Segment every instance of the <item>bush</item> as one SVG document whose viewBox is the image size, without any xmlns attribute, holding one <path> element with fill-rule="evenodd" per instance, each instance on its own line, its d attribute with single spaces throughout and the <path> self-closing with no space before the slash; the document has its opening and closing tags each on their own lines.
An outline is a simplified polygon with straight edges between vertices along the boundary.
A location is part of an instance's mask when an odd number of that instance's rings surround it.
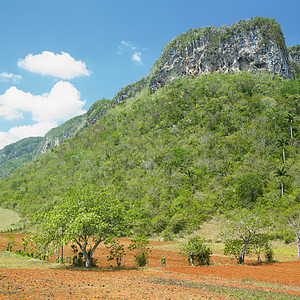
<svg viewBox="0 0 300 300">
<path fill-rule="evenodd" d="M 137 253 L 133 256 L 135 257 L 135 261 L 138 267 L 144 267 L 147 263 L 148 262 L 147 257 L 151 251 L 149 247 L 147 247 L 149 243 L 150 243 L 148 238 L 143 235 L 141 235 L 136 238 L 132 239 L 132 243 L 130 244 L 129 249 L 130 251 L 134 251 Z"/>
<path fill-rule="evenodd" d="M 266 262 L 267 262 L 269 263 L 274 261 L 274 253 L 273 248 L 272 250 L 269 246 L 265 252 L 265 256 Z"/>
<path fill-rule="evenodd" d="M 207 247 L 201 237 L 195 237 L 190 239 L 187 243 L 181 246 L 179 254 L 187 257 L 189 262 L 192 266 L 197 265 L 209 265 L 210 263 L 210 257 L 212 253 L 212 252 L 209 247 Z"/>
</svg>

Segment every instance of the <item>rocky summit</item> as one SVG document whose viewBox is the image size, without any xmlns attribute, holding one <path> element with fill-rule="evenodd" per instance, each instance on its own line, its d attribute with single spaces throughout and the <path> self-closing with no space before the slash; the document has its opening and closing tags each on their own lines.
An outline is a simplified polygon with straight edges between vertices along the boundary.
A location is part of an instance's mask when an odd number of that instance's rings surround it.
<svg viewBox="0 0 300 300">
<path fill-rule="evenodd" d="M 243 71 L 251 72 L 255 72 L 263 70 L 285 78 L 293 78 L 293 73 L 291 70 L 291 58 L 288 54 L 280 24 L 275 20 L 259 17 L 248 20 L 242 20 L 230 26 L 223 26 L 219 28 L 213 26 L 194 29 L 180 35 L 167 44 L 162 55 L 154 65 L 147 76 L 141 80 L 122 89 L 114 98 L 114 103 L 118 103 L 134 96 L 144 88 L 148 87 L 152 93 L 179 77 L 186 76 L 195 76 L 199 74 L 205 74 L 217 71 L 224 73 L 231 73 Z"/>
</svg>

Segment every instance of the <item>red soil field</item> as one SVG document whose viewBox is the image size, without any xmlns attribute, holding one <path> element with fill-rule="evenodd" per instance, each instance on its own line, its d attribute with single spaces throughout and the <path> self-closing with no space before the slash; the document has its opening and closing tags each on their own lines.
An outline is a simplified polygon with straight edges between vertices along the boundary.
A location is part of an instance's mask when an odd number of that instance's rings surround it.
<svg viewBox="0 0 300 300">
<path fill-rule="evenodd" d="M 115 266 L 116 262 L 108 262 L 106 258 L 108 253 L 103 244 L 99 247 L 94 255 L 100 268 L 89 270 L 75 270 L 71 266 L 63 269 L 0 269 L 0 299 L 234 299 L 244 293 L 263 293 L 260 299 L 287 299 L 300 296 L 300 261 L 290 262 L 281 262 L 269 264 L 249 264 L 241 265 L 231 264 L 228 258 L 213 255 L 211 260 L 212 266 L 192 267 L 188 266 L 187 260 L 178 255 L 174 250 L 161 250 L 156 247 L 167 249 L 170 242 L 151 241 L 150 245 L 151 251 L 146 269 L 132 269 L 135 265 L 133 254 L 127 250 L 124 260 L 125 270 L 109 269 L 103 267 Z M 5 251 L 7 240 L 4 234 L 0 234 L 0 251 Z M 65 247 L 64 254 L 70 256 L 74 256 L 70 247 Z M 125 249 L 130 244 L 130 239 L 121 239 L 121 243 L 125 244 Z M 166 267 L 162 269 L 160 259 L 166 257 Z M 14 234 L 19 243 L 23 235 Z M 21 248 L 17 246 L 13 250 Z M 54 255 L 51 260 L 55 260 Z"/>
</svg>

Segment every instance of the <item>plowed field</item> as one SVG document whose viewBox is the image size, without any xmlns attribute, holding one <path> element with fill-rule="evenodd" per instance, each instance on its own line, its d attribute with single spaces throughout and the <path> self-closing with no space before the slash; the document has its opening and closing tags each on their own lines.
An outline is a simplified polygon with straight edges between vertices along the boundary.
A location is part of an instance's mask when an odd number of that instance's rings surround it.
<svg viewBox="0 0 300 300">
<path fill-rule="evenodd" d="M 3 263 L 3 258 L 0 264 L 0 299 L 298 299 L 300 295 L 300 261 L 257 265 L 253 264 L 239 265 L 231 264 L 226 257 L 212 256 L 212 265 L 203 267 L 189 267 L 184 259 L 176 254 L 174 244 L 165 242 L 151 242 L 150 246 L 152 250 L 149 256 L 149 263 L 145 269 L 134 269 L 133 253 L 128 252 L 124 260 L 126 269 L 120 270 L 108 267 L 113 263 L 106 260 L 107 251 L 103 245 L 96 251 L 97 265 L 101 267 L 91 271 L 79 270 L 69 267 L 56 266 L 50 269 L 48 264 L 37 263 L 33 265 L 28 264 L 28 268 L 24 269 L 17 268 L 18 264 L 12 265 Z M 6 240 L 4 235 L 0 235 L 0 251 L 5 250 Z M 167 266 L 163 269 L 159 263 L 162 257 L 166 258 Z M 71 249 L 66 246 L 65 255 L 72 255 Z M 122 243 L 126 246 L 130 243 L 128 239 L 122 239 Z M 22 236 L 16 234 L 16 240 L 20 240 Z M 7 252 L 3 257 L 12 257 Z M 12 259 L 25 260 L 22 258 L 16 258 Z"/>
</svg>

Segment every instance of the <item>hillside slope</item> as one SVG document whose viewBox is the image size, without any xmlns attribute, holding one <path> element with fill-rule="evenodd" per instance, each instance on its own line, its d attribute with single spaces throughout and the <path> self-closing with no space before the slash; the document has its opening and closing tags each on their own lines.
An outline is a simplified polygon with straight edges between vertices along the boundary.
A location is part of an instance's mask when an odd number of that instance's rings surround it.
<svg viewBox="0 0 300 300">
<path fill-rule="evenodd" d="M 267 207 L 270 212 L 276 210 L 288 201 L 299 201 L 300 161 L 299 132 L 300 92 L 300 83 L 295 80 L 287 80 L 264 73 L 253 75 L 246 72 L 239 74 L 218 74 L 202 75 L 192 79 L 187 77 L 179 79 L 152 94 L 145 90 L 138 96 L 108 109 L 103 117 L 77 134 L 62 145 L 42 155 L 37 159 L 0 182 L 0 205 L 6 207 L 15 209 L 24 214 L 46 209 L 60 201 L 61 195 L 74 185 L 94 185 L 113 188 L 120 196 L 128 201 L 136 212 L 137 224 L 147 232 L 168 235 L 176 234 L 184 230 L 197 229 L 203 221 L 217 213 L 239 207 L 253 208 L 257 206 Z M 276 176 L 276 170 L 284 168 L 288 176 L 282 178 Z M 281 180 L 284 180 L 284 196 L 281 195 Z"/>
<path fill-rule="evenodd" d="M 24 160 L 20 156 L 16 161 L 13 156 L 0 163 L 0 177 L 4 178 L 16 168 L 20 167 L 37 155 L 46 152 L 63 143 L 90 124 L 102 117 L 110 106 L 138 95 L 144 88 L 152 93 L 178 78 L 186 76 L 192 77 L 217 71 L 223 73 L 232 73 L 244 71 L 253 72 L 266 71 L 274 75 L 278 75 L 284 78 L 293 78 L 293 73 L 299 73 L 299 46 L 286 48 L 283 34 L 279 23 L 272 19 L 257 17 L 249 20 L 241 20 L 230 26 L 224 26 L 217 28 L 213 26 L 193 29 L 180 35 L 167 44 L 161 56 L 150 70 L 149 74 L 140 80 L 121 89 L 112 100 L 102 99 L 94 103 L 85 115 L 76 117 L 49 131 L 39 145 L 34 142 L 31 148 L 33 152 L 29 155 L 24 152 Z M 31 139 L 25 142 L 30 143 Z"/>
</svg>

